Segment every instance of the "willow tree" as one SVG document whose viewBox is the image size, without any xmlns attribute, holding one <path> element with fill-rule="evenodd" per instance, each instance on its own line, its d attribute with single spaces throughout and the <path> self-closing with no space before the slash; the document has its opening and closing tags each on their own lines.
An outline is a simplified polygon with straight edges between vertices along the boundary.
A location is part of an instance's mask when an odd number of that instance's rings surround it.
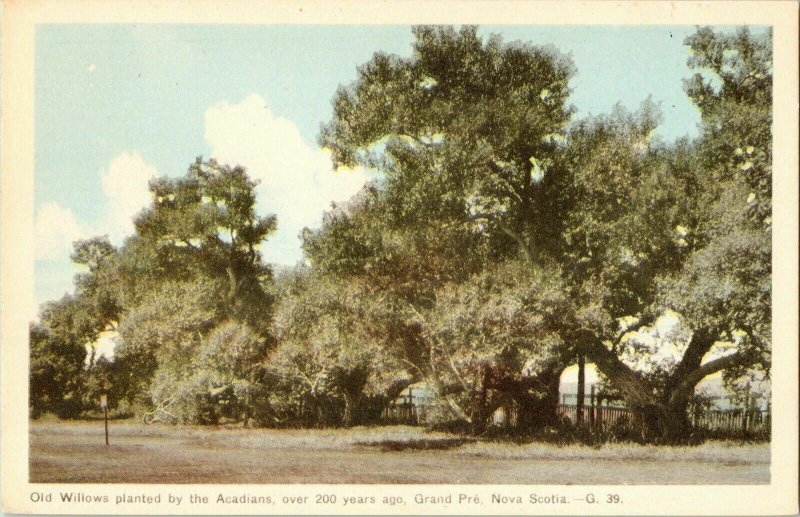
<svg viewBox="0 0 800 517">
<path fill-rule="evenodd" d="M 646 101 L 637 112 L 631 113 L 618 107 L 612 114 L 583 120 L 571 127 L 564 159 L 569 197 L 562 235 L 562 244 L 558 258 L 564 272 L 564 279 L 574 308 L 571 325 L 565 331 L 574 350 L 594 362 L 615 388 L 624 394 L 629 406 L 639 413 L 659 412 L 653 384 L 622 360 L 626 340 L 634 333 L 652 326 L 664 312 L 659 303 L 659 279 L 678 270 L 688 255 L 685 233 L 690 226 L 695 197 L 692 190 L 697 170 L 691 166 L 693 147 L 684 141 L 670 148 L 652 137 L 661 115 L 651 102 Z"/>
<path fill-rule="evenodd" d="M 673 432 L 679 435 L 688 423 L 680 417 L 695 385 L 705 376 L 722 371 L 729 381 L 754 369 L 768 374 L 771 360 L 772 248 L 772 33 L 754 34 L 744 27 L 732 34 L 716 33 L 704 27 L 686 40 L 693 53 L 689 65 L 702 70 L 685 83 L 687 93 L 701 111 L 703 122 L 699 156 L 704 174 L 700 189 L 703 201 L 692 235 L 691 253 L 678 273 L 665 278 L 662 283 L 663 303 L 683 315 L 694 334 L 675 379 L 667 406 L 676 424 Z M 735 343 L 730 353 L 715 350 L 722 341 Z"/>
<path fill-rule="evenodd" d="M 338 90 L 333 100 L 334 118 L 322 128 L 319 144 L 331 150 L 335 166 L 362 166 L 380 171 L 381 178 L 373 188 L 371 210 L 355 209 L 341 214 L 317 235 L 308 236 L 312 263 L 348 263 L 350 277 L 365 277 L 369 283 L 399 294 L 409 304 L 423 351 L 409 362 L 444 398 L 461 390 L 459 382 L 448 383 L 440 374 L 443 346 L 436 338 L 435 307 L 443 292 L 479 273 L 487 264 L 519 259 L 532 264 L 543 261 L 559 236 L 559 175 L 548 175 L 572 110 L 565 105 L 573 69 L 571 61 L 552 48 L 517 43 L 507 44 L 495 35 L 483 42 L 475 27 L 415 27 L 412 58 L 377 53 L 359 69 L 356 83 Z M 336 235 L 358 244 L 364 260 L 328 260 L 313 252 L 325 249 L 340 257 L 348 250 L 334 244 Z M 467 420 L 470 412 L 459 406 L 458 412 Z M 479 375 L 480 367 L 468 374 Z"/>
<path fill-rule="evenodd" d="M 587 283 L 601 296 L 591 295 L 607 324 L 584 324 L 581 347 L 635 408 L 642 412 L 652 438 L 667 441 L 685 441 L 690 430 L 686 410 L 696 385 L 706 376 L 722 371 L 732 378 L 754 367 L 768 371 L 771 346 L 771 35 L 754 36 L 745 28 L 733 34 L 718 34 L 705 27 L 686 40 L 693 53 L 688 65 L 703 70 L 685 82 L 687 93 L 700 109 L 703 119 L 702 135 L 695 143 L 679 142 L 665 153 L 649 183 L 616 200 L 626 203 L 629 222 L 619 226 L 623 240 L 602 232 L 592 237 L 592 227 L 602 228 L 615 219 L 594 213 L 578 224 L 579 259 L 589 267 L 598 260 L 598 251 L 589 243 L 598 241 L 603 249 L 615 250 L 628 266 L 621 269 L 606 261 L 586 278 L 603 279 Z M 672 343 L 681 357 L 655 384 L 622 360 L 627 341 L 637 330 L 648 328 L 667 308 L 677 313 L 690 331 L 682 342 Z M 604 207 L 613 206 L 614 198 L 599 197 L 594 192 L 572 213 L 581 215 L 593 200 Z M 579 166 L 572 170 L 579 178 L 595 158 L 586 163 L 586 157 L 595 153 L 577 152 Z M 609 175 L 591 174 L 587 177 L 609 181 Z M 614 171 L 613 160 L 602 168 Z M 602 263 L 610 256 L 600 255 Z M 573 139 L 571 153 L 578 142 Z"/>
<path fill-rule="evenodd" d="M 277 406 L 285 408 L 284 414 L 298 413 L 301 407 L 320 425 L 332 423 L 348 426 L 369 420 L 366 414 L 371 398 L 384 403 L 394 398 L 407 383 L 408 375 L 396 357 L 388 353 L 391 348 L 390 340 L 394 340 L 394 310 L 387 296 L 377 295 L 358 283 L 338 280 L 334 277 L 300 271 L 283 280 L 283 292 L 276 311 L 274 326 L 278 345 L 268 359 L 268 373 L 276 380 L 273 394 Z"/>
<path fill-rule="evenodd" d="M 125 250 L 132 260 L 125 262 L 125 272 L 131 280 L 132 289 L 142 291 L 141 286 L 158 285 L 163 281 L 192 280 L 202 276 L 221 288 L 217 294 L 226 316 L 246 322 L 261 333 L 267 332 L 271 301 L 264 284 L 271 278 L 271 268 L 262 261 L 260 246 L 275 231 L 277 222 L 275 215 L 261 216 L 256 212 L 255 181 L 249 178 L 244 168 L 227 166 L 212 160 L 205 162 L 199 158 L 190 166 L 186 175 L 178 178 L 161 177 L 150 181 L 153 203 L 135 218 L 136 234 L 127 242 Z"/>
</svg>

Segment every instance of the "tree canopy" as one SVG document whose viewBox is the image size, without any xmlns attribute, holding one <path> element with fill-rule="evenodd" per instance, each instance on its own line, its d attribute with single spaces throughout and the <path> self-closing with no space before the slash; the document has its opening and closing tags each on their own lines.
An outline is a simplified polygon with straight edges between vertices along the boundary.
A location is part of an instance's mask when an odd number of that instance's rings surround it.
<svg viewBox="0 0 800 517">
<path fill-rule="evenodd" d="M 768 376 L 771 357 L 772 35 L 740 28 L 732 34 L 701 27 L 686 40 L 694 73 L 683 86 L 703 116 L 700 137 L 664 143 L 655 134 L 662 117 L 658 104 L 646 98 L 634 112 L 617 105 L 611 113 L 577 119 L 568 99 L 575 65 L 555 48 L 481 37 L 476 27 L 415 26 L 411 56 L 377 53 L 357 69 L 356 80 L 334 92 L 331 118 L 321 126 L 318 144 L 331 152 L 334 167 L 365 167 L 374 177 L 358 194 L 324 212 L 321 226 L 301 232 L 306 264 L 275 277 L 259 251 L 279 222 L 256 211 L 255 183 L 243 168 L 198 158 L 183 176 L 158 178 L 149 183 L 153 202 L 135 217 L 135 232 L 117 249 L 104 236 L 77 242 L 72 259 L 86 269 L 75 278 L 75 293 L 45 306 L 39 323 L 32 326 L 32 410 L 54 410 L 57 399 L 78 401 L 90 384 L 84 372 L 95 367 L 93 354 L 84 365 L 83 347 L 111 328 L 119 332 L 114 366 L 98 365 L 127 402 L 150 406 L 178 397 L 182 421 L 215 422 L 219 397 L 231 397 L 245 418 L 263 425 L 348 425 L 376 420 L 382 407 L 410 384 L 424 380 L 446 408 L 443 417 L 460 420 L 482 433 L 498 406 L 514 406 L 525 429 L 557 425 L 559 377 L 568 365 L 588 359 L 597 365 L 609 390 L 622 396 L 655 441 L 681 441 L 688 435 L 687 406 L 697 384 L 707 375 L 723 371 L 730 380 L 757 371 Z M 666 317 L 677 323 L 669 335 L 655 335 Z M 64 415 L 79 413 L 79 403 L 61 408 Z"/>
</svg>

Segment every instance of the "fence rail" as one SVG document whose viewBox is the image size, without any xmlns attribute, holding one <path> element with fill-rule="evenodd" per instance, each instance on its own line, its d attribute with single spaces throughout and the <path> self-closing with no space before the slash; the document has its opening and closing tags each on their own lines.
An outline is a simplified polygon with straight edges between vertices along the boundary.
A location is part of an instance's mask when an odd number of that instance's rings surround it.
<svg viewBox="0 0 800 517">
<path fill-rule="evenodd" d="M 768 438 L 771 432 L 771 410 L 751 409 L 747 410 L 736 409 L 734 410 L 723 410 L 701 411 L 695 412 L 690 415 L 690 419 L 694 428 L 714 432 L 726 433 L 739 431 L 743 434 Z"/>
<path fill-rule="evenodd" d="M 689 419 L 693 429 L 698 432 L 704 432 L 722 437 L 742 437 L 768 439 L 771 433 L 771 411 L 758 409 L 733 409 L 731 410 L 699 410 L 690 412 Z M 578 409 L 577 405 L 560 404 L 558 410 L 559 415 L 569 419 L 571 423 L 576 423 L 580 420 L 593 432 L 605 432 L 636 431 L 638 424 L 635 412 L 627 408 L 595 406 L 584 407 L 582 419 L 578 418 Z"/>
<path fill-rule="evenodd" d="M 689 419 L 694 430 L 722 437 L 741 437 L 769 439 L 771 431 L 771 411 L 756 409 L 734 409 L 732 410 L 699 410 L 690 412 Z M 559 404 L 557 412 L 575 426 L 581 419 L 582 425 L 592 432 L 635 432 L 638 425 L 635 413 L 628 408 L 609 406 L 584 406 L 582 410 L 582 419 L 578 417 L 578 406 L 574 404 Z M 388 423 L 414 425 L 425 424 L 433 409 L 434 405 L 424 405 L 403 403 L 390 405 L 383 410 L 382 419 Z M 493 422 L 496 426 L 513 426 L 517 420 L 516 410 L 512 408 L 503 408 L 501 417 L 496 412 Z"/>
<path fill-rule="evenodd" d="M 427 421 L 427 417 L 430 412 L 431 407 L 428 405 L 418 405 L 405 403 L 391 405 L 385 408 L 382 415 L 383 420 L 390 423 L 414 425 L 418 425 L 423 424 Z"/>
</svg>

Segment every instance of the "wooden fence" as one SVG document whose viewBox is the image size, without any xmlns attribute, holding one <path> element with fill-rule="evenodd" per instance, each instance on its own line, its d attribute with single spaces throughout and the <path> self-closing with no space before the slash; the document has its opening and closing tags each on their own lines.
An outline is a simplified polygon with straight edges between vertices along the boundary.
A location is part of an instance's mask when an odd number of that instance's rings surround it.
<svg viewBox="0 0 800 517">
<path fill-rule="evenodd" d="M 771 432 L 771 410 L 750 409 L 714 410 L 699 410 L 689 413 L 690 421 L 695 431 L 704 432 L 712 436 L 735 438 L 769 439 Z M 582 408 L 582 424 L 592 433 L 607 433 L 636 432 L 637 421 L 635 413 L 628 408 L 611 406 L 589 405 Z M 405 403 L 389 405 L 383 410 L 382 418 L 385 422 L 395 424 L 418 425 L 425 424 L 434 406 Z M 559 404 L 557 413 L 575 426 L 579 420 L 578 413 L 580 408 L 575 404 Z M 512 408 L 503 408 L 502 415 L 499 419 L 497 413 L 493 419 L 494 425 L 513 426 L 516 421 L 516 411 Z"/>
<path fill-rule="evenodd" d="M 423 424 L 427 421 L 427 417 L 431 410 L 432 406 L 426 405 L 418 405 L 406 403 L 394 404 L 387 407 L 383 410 L 382 419 L 389 423 L 397 424 L 418 425 Z"/>
<path fill-rule="evenodd" d="M 586 424 L 593 430 L 609 432 L 620 426 L 628 426 L 632 419 L 632 412 L 626 408 L 616 407 L 591 406 L 587 407 L 584 406 L 582 420 Z M 560 404 L 558 410 L 559 415 L 568 419 L 573 423 L 579 422 L 577 405 Z"/>
<path fill-rule="evenodd" d="M 771 410 L 752 409 L 744 409 L 697 411 L 690 415 L 691 422 L 695 429 L 704 430 L 713 434 L 728 435 L 741 434 L 742 436 L 769 439 L 771 434 Z"/>
<path fill-rule="evenodd" d="M 690 412 L 689 417 L 693 429 L 697 432 L 704 432 L 710 435 L 722 437 L 741 437 L 746 438 L 769 439 L 771 432 L 771 410 L 751 409 L 713 410 L 699 410 Z M 591 432 L 637 432 L 637 420 L 634 412 L 626 408 L 616 407 L 590 406 L 583 408 L 582 422 Z M 561 416 L 569 419 L 573 424 L 579 422 L 577 405 L 560 404 L 558 411 Z"/>
</svg>

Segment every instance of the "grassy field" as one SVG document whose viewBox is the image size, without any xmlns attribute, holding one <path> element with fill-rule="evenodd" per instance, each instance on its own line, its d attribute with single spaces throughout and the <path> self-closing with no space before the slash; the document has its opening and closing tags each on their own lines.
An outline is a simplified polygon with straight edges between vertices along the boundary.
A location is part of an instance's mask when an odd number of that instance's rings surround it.
<svg viewBox="0 0 800 517">
<path fill-rule="evenodd" d="M 696 447 L 661 447 L 615 444 L 594 448 L 576 445 L 565 447 L 539 443 L 517 444 L 468 440 L 444 433 L 430 433 L 415 427 L 383 427 L 342 430 L 269 430 L 146 425 L 130 422 L 110 423 L 111 446 L 104 446 L 103 422 L 30 422 L 30 482 L 123 483 L 318 483 L 575 484 L 769 484 L 770 445 L 715 441 Z"/>
</svg>

